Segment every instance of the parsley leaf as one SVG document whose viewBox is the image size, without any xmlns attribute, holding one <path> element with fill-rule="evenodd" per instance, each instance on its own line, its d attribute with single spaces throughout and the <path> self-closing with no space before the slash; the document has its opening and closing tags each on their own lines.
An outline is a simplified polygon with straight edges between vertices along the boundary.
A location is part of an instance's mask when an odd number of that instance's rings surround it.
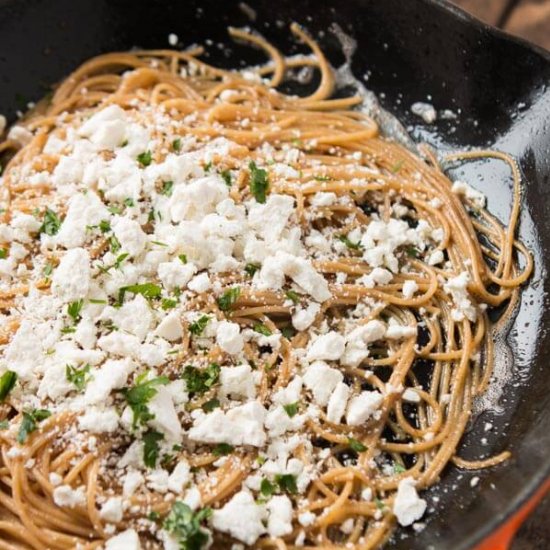
<svg viewBox="0 0 550 550">
<path fill-rule="evenodd" d="M 390 169 L 390 171 L 394 174 L 398 173 L 401 169 L 404 163 L 404 161 L 402 160 L 400 160 L 394 164 Z"/>
<path fill-rule="evenodd" d="M 177 305 L 177 301 L 173 299 L 167 298 L 163 298 L 161 302 L 161 308 L 164 310 L 172 309 L 176 307 Z"/>
<path fill-rule="evenodd" d="M 170 180 L 166 181 L 163 181 L 162 187 L 160 192 L 161 194 L 169 197 L 172 195 L 174 183 Z"/>
<path fill-rule="evenodd" d="M 332 180 L 333 178 L 329 176 L 325 175 L 316 175 L 318 176 L 314 176 L 314 180 L 322 182 L 327 182 Z"/>
<path fill-rule="evenodd" d="M 255 276 L 254 275 L 260 268 L 261 267 L 259 263 L 247 263 L 244 269 L 247 274 L 251 277 Z"/>
<path fill-rule="evenodd" d="M 266 497 L 270 497 L 276 490 L 276 486 L 267 479 L 263 479 L 260 486 L 260 491 L 262 495 Z"/>
<path fill-rule="evenodd" d="M 300 301 L 300 297 L 296 292 L 292 290 L 289 290 L 285 292 L 285 296 L 289 299 L 295 304 L 299 303 Z"/>
<path fill-rule="evenodd" d="M 56 235 L 58 232 L 62 223 L 56 212 L 47 207 L 46 209 L 41 227 L 39 229 L 39 233 L 45 233 L 50 236 Z"/>
<path fill-rule="evenodd" d="M 163 525 L 164 529 L 173 535 L 179 542 L 179 546 L 181 550 L 200 550 L 204 548 L 209 540 L 209 536 L 207 532 L 201 528 L 201 524 L 212 515 L 212 510 L 209 508 L 204 508 L 194 512 L 186 503 L 177 500 L 165 520 Z"/>
<path fill-rule="evenodd" d="M 3 420 L 1 421 L 0 422 L 0 430 L 5 430 L 9 428 L 9 421 L 7 420 Z"/>
<path fill-rule="evenodd" d="M 124 199 L 123 204 L 128 207 L 132 207 L 136 205 L 135 204 L 134 200 L 130 197 Z"/>
<path fill-rule="evenodd" d="M 53 271 L 53 266 L 51 263 L 47 263 L 44 268 L 43 270 L 43 274 L 47 280 L 49 278 Z"/>
<path fill-rule="evenodd" d="M 164 435 L 154 430 L 148 430 L 143 436 L 143 460 L 145 465 L 153 469 L 156 466 L 160 450 L 159 441 L 164 439 Z"/>
<path fill-rule="evenodd" d="M 385 505 L 383 501 L 377 498 L 375 498 L 374 501 L 376 505 L 377 509 L 382 510 L 385 508 Z"/>
<path fill-rule="evenodd" d="M 231 309 L 231 308 L 239 298 L 241 292 L 240 287 L 233 287 L 225 291 L 223 295 L 217 299 L 217 303 L 219 307 L 222 311 L 227 311 Z"/>
<path fill-rule="evenodd" d="M 193 334 L 198 336 L 199 335 L 203 332 L 210 319 L 210 317 L 206 315 L 204 315 L 200 317 L 200 318 L 189 325 L 189 331 Z"/>
<path fill-rule="evenodd" d="M 165 376 L 160 376 L 149 380 L 145 380 L 146 373 L 138 377 L 134 386 L 130 388 L 125 388 L 121 390 L 125 398 L 133 413 L 133 426 L 134 430 L 139 424 L 144 425 L 150 420 L 154 418 L 148 409 L 147 404 L 157 393 L 157 386 L 161 385 L 165 385 L 169 383 L 169 379 Z"/>
<path fill-rule="evenodd" d="M 82 299 L 69 303 L 67 307 L 67 313 L 72 319 L 75 325 L 79 322 L 81 318 L 80 313 L 82 309 L 84 303 Z"/>
<path fill-rule="evenodd" d="M 8 252 L 6 248 L 1 248 L 0 251 L 0 259 L 6 259 L 8 255 Z"/>
<path fill-rule="evenodd" d="M 202 405 L 202 409 L 206 412 L 211 412 L 216 408 L 220 407 L 220 402 L 217 398 L 213 398 L 206 402 Z"/>
<path fill-rule="evenodd" d="M 79 369 L 67 363 L 66 368 L 66 379 L 70 382 L 74 384 L 78 391 L 82 391 L 90 379 L 89 373 L 91 368 L 89 364 L 87 364 L 83 367 Z"/>
<path fill-rule="evenodd" d="M 270 329 L 264 324 L 260 323 L 256 323 L 253 327 L 254 331 L 261 334 L 265 336 L 270 336 L 272 333 Z"/>
<path fill-rule="evenodd" d="M 183 264 L 187 264 L 187 262 L 188 262 L 186 254 L 180 254 L 179 256 L 178 254 L 178 258 Z"/>
<path fill-rule="evenodd" d="M 250 182 L 250 188 L 251 192 L 254 196 L 257 202 L 262 203 L 266 203 L 266 193 L 269 187 L 269 183 L 266 170 L 258 168 L 254 161 L 250 161 L 249 168 L 251 173 Z"/>
<path fill-rule="evenodd" d="M 174 151 L 179 152 L 181 149 L 182 145 L 181 140 L 180 138 L 177 138 L 172 141 L 172 147 Z"/>
<path fill-rule="evenodd" d="M 417 247 L 413 246 L 410 246 L 406 248 L 406 253 L 409 257 L 418 258 L 420 253 L 419 249 Z"/>
<path fill-rule="evenodd" d="M 394 462 L 393 467 L 393 469 L 395 474 L 400 474 L 405 472 L 406 470 L 406 468 L 404 466 L 397 462 Z"/>
<path fill-rule="evenodd" d="M 291 494 L 296 494 L 298 490 L 296 482 L 296 476 L 292 474 L 277 474 L 274 478 L 279 487 L 281 491 L 287 492 Z"/>
<path fill-rule="evenodd" d="M 37 429 L 37 424 L 51 416 L 51 412 L 46 409 L 31 409 L 33 410 L 23 411 L 23 418 L 21 422 L 17 438 L 18 443 L 23 444 L 29 435 Z"/>
<path fill-rule="evenodd" d="M 234 447 L 233 446 L 226 443 L 219 443 L 214 447 L 213 451 L 212 451 L 215 456 L 225 456 L 230 454 L 234 451 Z"/>
<path fill-rule="evenodd" d="M 130 292 L 134 294 L 140 294 L 149 300 L 149 299 L 158 298 L 162 293 L 161 287 L 153 283 L 143 283 L 141 284 L 136 284 L 123 287 L 119 289 L 118 301 L 121 305 L 123 303 L 126 292 Z"/>
<path fill-rule="evenodd" d="M 152 155 L 151 151 L 145 151 L 137 156 L 137 160 L 141 165 L 145 167 L 150 165 L 152 161 Z"/>
<path fill-rule="evenodd" d="M 14 371 L 8 370 L 0 377 L 0 402 L 2 402 L 8 395 L 15 385 L 17 379 L 17 375 Z"/>
<path fill-rule="evenodd" d="M 350 448 L 356 452 L 362 452 L 364 451 L 368 448 L 359 441 L 353 438 L 348 438 L 348 444 Z"/>
<path fill-rule="evenodd" d="M 283 407 L 285 411 L 290 418 L 294 417 L 297 414 L 299 402 L 294 402 L 296 403 L 292 403 L 284 405 L 283 406 Z"/>
<path fill-rule="evenodd" d="M 115 235 L 112 235 L 109 239 L 110 251 L 114 254 L 115 254 L 121 249 L 121 245 L 119 240 L 118 239 Z"/>
<path fill-rule="evenodd" d="M 360 250 L 364 248 L 360 242 L 353 243 L 355 242 L 350 241 L 348 237 L 343 235 L 340 235 L 336 237 L 342 242 L 350 249 L 355 250 Z"/>
<path fill-rule="evenodd" d="M 204 369 L 199 369 L 193 366 L 189 365 L 185 367 L 183 375 L 188 392 L 192 394 L 202 394 L 209 390 L 218 380 L 220 372 L 220 368 L 218 364 L 212 363 Z"/>
<path fill-rule="evenodd" d="M 232 185 L 232 178 L 231 174 L 229 170 L 224 170 L 220 172 L 220 175 L 228 187 L 231 187 Z"/>
</svg>

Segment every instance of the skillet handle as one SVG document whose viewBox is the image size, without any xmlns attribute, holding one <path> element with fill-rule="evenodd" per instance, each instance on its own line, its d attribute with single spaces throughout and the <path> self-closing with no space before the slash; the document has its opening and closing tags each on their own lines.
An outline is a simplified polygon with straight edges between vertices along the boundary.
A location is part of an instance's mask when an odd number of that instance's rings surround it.
<svg viewBox="0 0 550 550">
<path fill-rule="evenodd" d="M 510 547 L 516 533 L 522 524 L 536 507 L 546 494 L 550 492 L 550 479 L 548 479 L 524 505 L 500 527 L 475 548 L 474 550 L 508 550 Z"/>
</svg>

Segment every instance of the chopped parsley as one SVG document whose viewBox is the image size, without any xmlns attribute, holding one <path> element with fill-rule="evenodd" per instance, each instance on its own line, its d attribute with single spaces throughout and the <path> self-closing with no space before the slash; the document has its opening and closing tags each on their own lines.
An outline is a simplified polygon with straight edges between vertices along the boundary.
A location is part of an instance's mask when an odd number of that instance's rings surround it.
<svg viewBox="0 0 550 550">
<path fill-rule="evenodd" d="M 39 233 L 45 233 L 50 236 L 53 236 L 57 234 L 60 228 L 62 222 L 58 216 L 55 211 L 51 210 L 50 208 L 46 208 L 46 209 L 41 227 L 39 229 Z"/>
<path fill-rule="evenodd" d="M 221 406 L 220 402 L 217 398 L 213 398 L 206 402 L 202 405 L 202 409 L 206 412 L 211 412 L 216 408 L 217 408 Z"/>
<path fill-rule="evenodd" d="M 348 438 L 348 444 L 351 449 L 356 452 L 362 452 L 366 450 L 368 448 L 356 439 L 352 438 Z"/>
<path fill-rule="evenodd" d="M 231 174 L 229 170 L 224 170 L 220 172 L 220 175 L 228 187 L 231 187 L 232 185 L 232 178 Z"/>
<path fill-rule="evenodd" d="M 394 462 L 393 467 L 393 469 L 395 474 L 400 474 L 405 472 L 406 470 L 406 468 L 404 466 L 397 462 Z"/>
<path fill-rule="evenodd" d="M 1 421 L 0 422 L 0 430 L 5 430 L 9 428 L 9 421 L 7 420 L 3 420 Z"/>
<path fill-rule="evenodd" d="M 137 156 L 137 160 L 141 165 L 145 167 L 150 165 L 152 161 L 152 155 L 151 151 L 145 151 Z"/>
<path fill-rule="evenodd" d="M 260 491 L 263 496 L 268 497 L 272 496 L 273 494 L 276 490 L 276 486 L 267 479 L 263 479 L 260 486 Z"/>
<path fill-rule="evenodd" d="M 17 375 L 14 371 L 8 370 L 0 376 L 0 402 L 4 401 L 15 385 L 17 380 Z"/>
<path fill-rule="evenodd" d="M 240 287 L 234 287 L 225 291 L 223 295 L 217 299 L 217 303 L 219 307 L 222 311 L 227 311 L 231 309 L 231 308 L 239 298 L 241 292 Z"/>
<path fill-rule="evenodd" d="M 181 140 L 180 138 L 177 138 L 172 141 L 172 149 L 177 152 L 179 152 L 181 149 L 182 145 Z"/>
<path fill-rule="evenodd" d="M 159 442 L 164 439 L 164 435 L 154 430 L 148 430 L 143 436 L 143 461 L 146 466 L 150 468 L 155 468 L 158 460 L 160 449 Z"/>
<path fill-rule="evenodd" d="M 160 286 L 153 283 L 143 283 L 141 284 L 136 284 L 123 287 L 119 289 L 118 301 L 119 305 L 123 303 L 125 294 L 128 292 L 135 294 L 140 294 L 148 300 L 160 297 L 162 291 Z"/>
<path fill-rule="evenodd" d="M 250 173 L 250 190 L 258 203 L 266 203 L 266 195 L 269 185 L 269 183 L 266 170 L 257 167 L 256 163 L 254 161 L 250 161 L 249 165 Z"/>
<path fill-rule="evenodd" d="M 172 195 L 174 183 L 170 180 L 166 181 L 163 181 L 161 190 L 161 194 L 169 197 Z"/>
<path fill-rule="evenodd" d="M 282 492 L 287 492 L 291 494 L 296 494 L 298 490 L 296 482 L 296 476 L 292 474 L 277 474 L 274 479 L 277 484 Z"/>
<path fill-rule="evenodd" d="M 83 367 L 79 369 L 67 363 L 66 368 L 66 379 L 70 382 L 74 384 L 78 391 L 82 391 L 90 379 L 89 373 L 91 368 L 89 364 L 87 364 Z"/>
<path fill-rule="evenodd" d="M 109 221 L 107 220 L 101 220 L 99 224 L 98 223 L 98 227 L 102 233 L 106 233 L 111 231 L 112 229 Z"/>
<path fill-rule="evenodd" d="M 27 411 L 23 411 L 23 418 L 21 422 L 17 438 L 18 443 L 23 444 L 27 439 L 29 435 L 37 429 L 37 424 L 51 416 L 51 412 L 46 409 L 32 409 Z"/>
<path fill-rule="evenodd" d="M 296 403 L 290 403 L 282 406 L 287 414 L 290 418 L 294 417 L 298 412 L 298 408 L 299 402 L 294 402 Z"/>
<path fill-rule="evenodd" d="M 178 258 L 183 264 L 187 264 L 188 260 L 186 254 L 180 254 L 179 256 L 178 254 Z"/>
<path fill-rule="evenodd" d="M 158 392 L 157 387 L 161 385 L 165 385 L 169 383 L 169 379 L 165 376 L 160 376 L 146 381 L 148 373 L 144 373 L 136 379 L 136 383 L 133 387 L 121 389 L 122 393 L 131 409 L 133 413 L 133 426 L 134 430 L 138 425 L 145 425 L 148 421 L 153 419 L 154 415 L 149 410 L 147 404 Z"/>
<path fill-rule="evenodd" d="M 129 197 L 123 200 L 124 204 L 124 205 L 128 207 L 132 207 L 135 206 L 135 203 L 133 199 Z"/>
<path fill-rule="evenodd" d="M 211 508 L 203 508 L 195 512 L 186 504 L 180 501 L 175 501 L 170 512 L 163 523 L 163 528 L 171 534 L 178 540 L 180 550 L 201 550 L 206 546 L 209 540 L 209 535 L 201 526 L 212 514 Z"/>
<path fill-rule="evenodd" d="M 119 215 L 122 213 L 122 209 L 120 206 L 116 205 L 113 205 L 108 207 L 108 211 L 112 214 L 115 215 Z"/>
<path fill-rule="evenodd" d="M 163 298 L 161 302 L 161 307 L 163 310 L 167 310 L 175 308 L 177 305 L 177 301 L 173 299 L 167 298 Z"/>
<path fill-rule="evenodd" d="M 183 377 L 185 381 L 187 390 L 192 394 L 200 395 L 203 394 L 211 388 L 218 380 L 220 372 L 220 368 L 218 364 L 212 363 L 204 369 L 199 369 L 191 365 L 187 365 L 184 370 Z"/>
<path fill-rule="evenodd" d="M 410 246 L 406 248 L 406 254 L 410 257 L 414 258 L 418 258 L 420 253 L 420 252 L 418 248 L 414 246 Z"/>
<path fill-rule="evenodd" d="M 350 249 L 355 250 L 361 250 L 363 247 L 360 242 L 356 242 L 356 243 L 352 242 L 348 237 L 343 235 L 340 235 L 336 237 Z"/>
<path fill-rule="evenodd" d="M 204 166 L 204 171 L 207 173 L 211 170 L 213 165 L 211 161 L 208 161 Z"/>
<path fill-rule="evenodd" d="M 120 241 L 119 241 L 115 235 L 112 235 L 109 239 L 110 251 L 114 254 L 115 254 L 120 251 L 121 247 Z"/>
<path fill-rule="evenodd" d="M 234 451 L 234 447 L 233 446 L 226 443 L 219 443 L 214 447 L 213 451 L 212 451 L 215 456 L 225 456 L 230 454 Z"/>
<path fill-rule="evenodd" d="M 327 182 L 332 180 L 333 178 L 329 176 L 323 175 L 316 175 L 318 176 L 314 176 L 314 180 L 322 182 Z"/>
<path fill-rule="evenodd" d="M 8 252 L 6 248 L 0 248 L 0 259 L 6 259 L 8 255 Z"/>
<path fill-rule="evenodd" d="M 285 297 L 289 299 L 295 304 L 299 303 L 300 301 L 300 297 L 296 292 L 292 290 L 289 290 L 285 292 Z"/>
<path fill-rule="evenodd" d="M 374 501 L 376 505 L 377 509 L 382 510 L 385 508 L 385 505 L 383 501 L 377 498 L 375 498 Z"/>
<path fill-rule="evenodd" d="M 271 336 L 272 334 L 271 330 L 264 324 L 260 323 L 256 323 L 253 327 L 254 331 L 261 334 L 265 336 Z"/>
<path fill-rule="evenodd" d="M 200 318 L 189 325 L 189 331 L 193 334 L 198 336 L 199 335 L 203 332 L 210 319 L 210 317 L 206 315 L 202 315 Z"/>
<path fill-rule="evenodd" d="M 84 303 L 82 299 L 69 303 L 67 307 L 67 313 L 72 319 L 75 325 L 79 322 L 81 318 L 80 314 Z"/>
<path fill-rule="evenodd" d="M 51 263 L 47 263 L 43 270 L 43 274 L 47 280 L 49 278 L 53 271 L 53 266 Z"/>
<path fill-rule="evenodd" d="M 261 267 L 259 263 L 247 263 L 244 269 L 247 274 L 251 277 L 255 276 L 254 275 L 260 268 Z"/>
</svg>

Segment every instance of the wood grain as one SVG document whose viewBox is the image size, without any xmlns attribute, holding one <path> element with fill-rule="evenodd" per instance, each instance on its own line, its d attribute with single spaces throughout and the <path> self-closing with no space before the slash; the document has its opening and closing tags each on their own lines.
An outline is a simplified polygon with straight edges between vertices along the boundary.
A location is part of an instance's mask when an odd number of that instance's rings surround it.
<svg viewBox="0 0 550 550">
<path fill-rule="evenodd" d="M 512 12 L 510 17 L 504 27 L 506 31 L 531 41 L 550 50 L 550 0 L 521 0 Z"/>
<path fill-rule="evenodd" d="M 496 25 L 504 12 L 508 3 L 508 0 L 454 0 L 454 4 L 467 11 L 479 19 L 492 25 Z"/>
</svg>

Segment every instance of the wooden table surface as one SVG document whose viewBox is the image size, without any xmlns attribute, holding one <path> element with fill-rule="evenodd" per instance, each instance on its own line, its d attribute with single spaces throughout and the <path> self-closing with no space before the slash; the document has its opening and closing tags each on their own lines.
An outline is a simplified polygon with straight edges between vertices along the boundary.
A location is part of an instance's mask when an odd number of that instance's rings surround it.
<svg viewBox="0 0 550 550">
<path fill-rule="evenodd" d="M 451 0 L 457 5 L 485 22 L 498 27 L 510 33 L 530 41 L 550 51 L 550 0 Z M 512 545 L 511 550 L 550 550 L 550 496 L 548 496 L 519 531 Z"/>
</svg>

